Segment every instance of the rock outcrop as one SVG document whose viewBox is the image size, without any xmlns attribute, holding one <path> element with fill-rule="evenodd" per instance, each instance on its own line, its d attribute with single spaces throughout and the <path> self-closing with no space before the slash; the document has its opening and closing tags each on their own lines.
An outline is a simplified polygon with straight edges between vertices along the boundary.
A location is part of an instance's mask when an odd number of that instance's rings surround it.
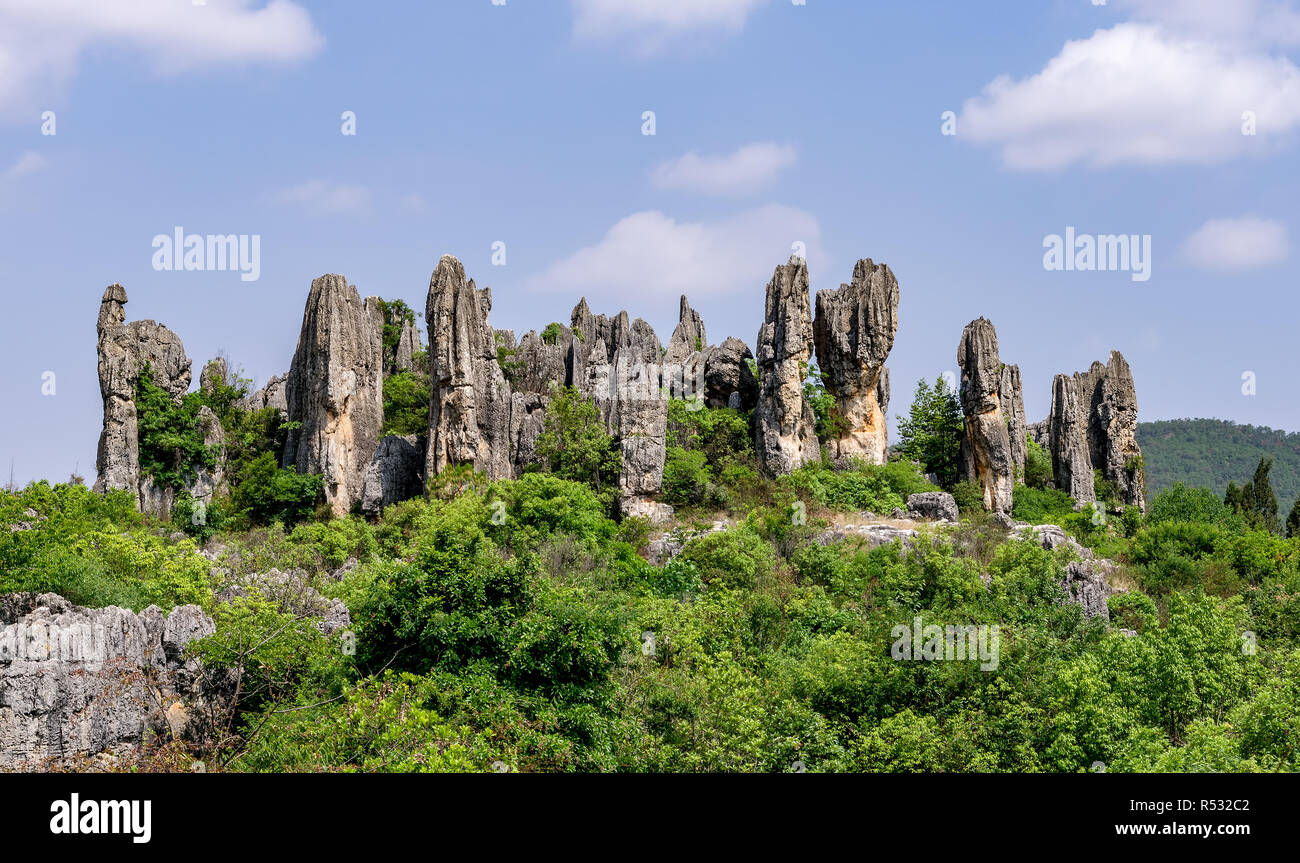
<svg viewBox="0 0 1300 863">
<path fill-rule="evenodd" d="M 1016 478 L 1023 478 L 1027 454 L 1027 436 L 1028 432 L 1023 399 L 1023 391 L 1020 371 L 1018 365 L 1004 365 L 999 390 L 999 403 L 1006 421 L 1012 461 Z"/>
<path fill-rule="evenodd" d="M 141 371 L 148 365 L 154 383 L 169 394 L 178 404 L 189 388 L 192 378 L 191 362 L 179 337 L 168 328 L 151 320 L 125 322 L 126 291 L 119 283 L 108 287 L 103 294 L 97 322 L 98 375 L 103 405 L 103 423 L 97 451 L 96 491 L 128 490 L 140 506 L 142 483 L 151 488 L 150 479 L 140 476 L 137 413 L 135 401 L 136 387 Z M 147 502 L 159 499 L 146 494 Z"/>
<path fill-rule="evenodd" d="M 835 290 L 820 290 L 816 295 L 813 329 L 817 360 L 825 388 L 835 399 L 835 428 L 826 443 L 831 457 L 840 465 L 857 458 L 873 464 L 884 464 L 888 447 L 886 417 L 888 390 L 885 362 L 893 345 L 898 325 L 898 283 L 886 264 L 877 265 L 870 259 L 861 259 L 855 266 L 851 282 Z"/>
<path fill-rule="evenodd" d="M 759 332 L 756 347 L 760 389 L 755 411 L 756 449 L 760 466 L 771 476 L 784 475 L 820 458 L 820 449 L 814 426 L 814 411 L 804 398 L 803 387 L 813 349 L 813 328 L 809 297 L 809 283 L 805 260 L 793 255 L 786 264 L 777 267 L 766 289 L 764 322 Z"/>
<path fill-rule="evenodd" d="M 96 609 L 81 608 L 54 594 L 26 594 L 0 596 L 0 770 L 40 769 L 50 762 L 64 762 L 74 757 L 127 748 L 151 739 L 192 736 L 203 729 L 202 712 L 216 696 L 195 660 L 184 657 L 188 644 L 215 631 L 214 623 L 195 605 L 180 606 L 167 613 L 152 605 L 138 614 L 115 606 Z"/>
<path fill-rule="evenodd" d="M 1001 404 L 1001 390 L 1003 367 L 999 356 L 997 336 L 993 324 L 985 318 L 980 318 L 965 326 L 956 357 L 961 371 L 960 396 L 965 420 L 960 452 L 961 469 L 964 477 L 979 484 L 982 489 L 984 506 L 991 511 L 1005 514 L 1011 512 L 1014 477 L 1010 437 Z"/>
<path fill-rule="evenodd" d="M 734 337 L 728 337 L 721 345 L 707 349 L 703 358 L 705 381 L 705 403 L 710 408 L 729 408 L 748 411 L 753 410 L 757 404 L 759 387 L 757 378 L 750 364 L 754 355 L 743 341 Z"/>
<path fill-rule="evenodd" d="M 406 320 L 403 324 L 396 348 L 395 363 L 393 371 L 398 372 L 412 370 L 414 366 L 413 359 L 414 355 L 422 351 L 418 327 L 413 320 Z"/>
<path fill-rule="evenodd" d="M 252 411 L 261 410 L 269 407 L 276 408 L 285 421 L 288 416 L 288 407 L 286 387 L 287 381 L 287 375 L 272 376 L 263 387 L 259 389 L 245 399 L 242 404 L 243 409 Z"/>
<path fill-rule="evenodd" d="M 361 510 L 370 515 L 377 515 L 390 505 L 419 496 L 423 490 L 422 476 L 424 465 L 425 449 L 423 440 L 416 436 L 401 436 L 389 435 L 381 440 L 366 469 L 362 491 Z"/>
<path fill-rule="evenodd" d="M 1097 500 L 1094 471 L 1100 471 L 1121 505 L 1135 505 L 1145 510 L 1145 492 L 1142 454 L 1137 442 L 1137 400 L 1131 369 L 1120 352 L 1112 351 L 1106 366 L 1095 361 L 1088 371 L 1071 375 L 1058 375 L 1054 378 L 1052 407 L 1047 427 L 1056 485 L 1081 503 Z"/>
<path fill-rule="evenodd" d="M 300 473 L 321 473 L 325 480 L 325 499 L 336 515 L 344 515 L 361 500 L 366 470 L 377 446 L 383 424 L 382 385 L 383 381 L 382 312 L 375 297 L 364 300 L 342 275 L 326 275 L 314 280 L 307 300 L 301 332 L 285 386 L 289 422 L 302 424 L 288 433 L 283 465 L 295 467 Z"/>
<path fill-rule="evenodd" d="M 946 521 L 955 523 L 959 521 L 959 509 L 951 494 L 944 492 L 926 492 L 909 495 L 906 502 L 908 518 L 938 521 Z"/>
</svg>

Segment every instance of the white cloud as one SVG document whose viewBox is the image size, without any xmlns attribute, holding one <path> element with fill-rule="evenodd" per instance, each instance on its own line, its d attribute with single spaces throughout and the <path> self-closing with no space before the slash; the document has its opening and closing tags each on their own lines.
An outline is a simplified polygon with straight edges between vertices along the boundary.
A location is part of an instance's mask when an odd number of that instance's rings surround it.
<svg viewBox="0 0 1300 863">
<path fill-rule="evenodd" d="M 967 100 L 958 123 L 958 135 L 999 147 L 1008 167 L 1031 170 L 1056 170 L 1081 162 L 1098 168 L 1122 164 L 1209 163 L 1264 149 L 1291 137 L 1300 124 L 1300 70 L 1286 58 L 1244 52 L 1190 36 L 1174 36 L 1156 25 L 1128 23 L 1094 33 L 1090 38 L 1071 42 L 1036 75 L 1018 81 L 1002 75 L 986 86 L 980 96 Z M 1244 111 L 1255 114 L 1257 135 L 1242 135 Z"/>
<path fill-rule="evenodd" d="M 274 0 L 257 7 L 254 0 L 207 0 L 202 6 L 181 0 L 0 0 L 0 106 L 6 113 L 47 106 L 75 76 L 80 56 L 88 49 L 105 46 L 124 47 L 138 52 L 160 73 L 171 74 L 201 67 L 258 62 L 295 62 L 315 54 L 325 43 L 306 10 L 291 0 Z"/>
<path fill-rule="evenodd" d="M 767 0 L 572 0 L 574 15 L 573 34 L 575 39 L 595 41 L 630 40 L 643 52 L 648 53 L 661 49 L 668 40 L 696 33 L 713 31 L 736 32 L 741 30 L 750 14 Z"/>
<path fill-rule="evenodd" d="M 1238 270 L 1264 267 L 1283 262 L 1290 255 L 1287 227 L 1279 221 L 1249 216 L 1237 218 L 1210 219 L 1187 239 L 1182 246 L 1182 255 L 1197 266 L 1208 270 Z"/>
<path fill-rule="evenodd" d="M 310 216 L 334 215 L 368 211 L 371 203 L 371 194 L 369 189 L 363 185 L 342 183 L 323 179 L 312 179 L 298 185 L 280 190 L 270 196 L 274 203 L 299 206 Z"/>
<path fill-rule="evenodd" d="M 644 304 L 646 297 L 718 296 L 758 290 L 770 280 L 773 268 L 789 259 L 793 243 L 804 242 L 811 269 L 821 264 L 820 228 L 814 216 L 802 210 L 771 203 L 716 222 L 679 222 L 658 211 L 639 212 L 619 220 L 596 245 L 585 247 L 557 262 L 525 284 L 531 290 L 585 295 L 596 305 L 616 308 Z"/>
<path fill-rule="evenodd" d="M 1251 42 L 1281 45 L 1300 44 L 1300 13 L 1286 0 L 1144 0 L 1119 0 L 1118 7 L 1132 10 L 1138 19 L 1162 24 L 1172 31 L 1237 43 Z"/>
<path fill-rule="evenodd" d="M 40 154 L 34 151 L 27 151 L 21 155 L 17 161 L 4 173 L 7 178 L 14 179 L 26 176 L 41 170 L 48 164 L 48 160 Z"/>
<path fill-rule="evenodd" d="M 655 166 L 652 176 L 655 185 L 664 189 L 681 189 L 712 194 L 731 195 L 753 191 L 771 181 L 782 169 L 791 165 L 797 160 L 793 146 L 771 143 L 753 143 L 726 155 L 701 155 L 693 151 Z"/>
</svg>

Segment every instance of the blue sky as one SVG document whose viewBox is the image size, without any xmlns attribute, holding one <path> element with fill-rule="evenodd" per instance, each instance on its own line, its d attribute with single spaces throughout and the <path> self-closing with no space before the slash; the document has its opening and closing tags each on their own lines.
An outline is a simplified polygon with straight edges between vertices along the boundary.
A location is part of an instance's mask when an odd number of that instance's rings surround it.
<svg viewBox="0 0 1300 863">
<path fill-rule="evenodd" d="M 895 414 L 906 410 L 915 380 L 953 370 L 962 326 L 982 314 L 997 324 L 1003 360 L 1021 365 L 1030 419 L 1047 415 L 1052 377 L 1122 349 L 1135 371 L 1142 420 L 1203 415 L 1300 430 L 1296 326 L 1297 134 L 1300 112 L 1300 12 L 1281 0 L 1156 0 L 888 3 L 768 0 L 458 0 L 378 3 L 151 0 L 0 0 L 0 243 L 6 282 L 0 353 L 0 473 L 19 481 L 92 474 L 100 419 L 94 324 L 103 287 L 120 281 L 129 292 L 128 319 L 159 319 L 181 335 L 196 368 L 221 349 L 259 383 L 288 369 L 311 279 L 341 272 L 364 294 L 403 299 L 420 310 L 437 257 L 454 253 L 494 296 L 492 324 L 521 332 L 567 316 L 582 294 L 595 310 L 644 316 L 666 340 L 683 290 L 703 315 L 712 343 L 734 334 L 753 346 L 767 279 L 797 241 L 806 244 L 813 291 L 846 282 L 858 257 L 889 263 L 900 281 L 900 329 L 890 360 Z M 261 278 L 248 283 L 233 272 L 155 271 L 152 239 L 179 226 L 198 234 L 260 234 Z M 1151 235 L 1151 275 L 1045 270 L 1043 240 L 1071 226 L 1079 233 Z M 355 112 L 356 135 L 341 134 L 343 111 Z M 506 266 L 491 264 L 496 241 L 506 243 Z M 945 110 L 956 116 L 956 135 L 941 134 Z M 655 112 L 655 135 L 643 135 L 643 112 Z M 55 135 L 41 134 L 45 111 L 54 112 Z M 1242 135 L 1245 111 L 1253 113 L 1256 135 Z M 55 395 L 42 394 L 44 373 L 54 372 Z M 1244 373 L 1254 373 L 1255 394 L 1243 395 Z"/>
</svg>

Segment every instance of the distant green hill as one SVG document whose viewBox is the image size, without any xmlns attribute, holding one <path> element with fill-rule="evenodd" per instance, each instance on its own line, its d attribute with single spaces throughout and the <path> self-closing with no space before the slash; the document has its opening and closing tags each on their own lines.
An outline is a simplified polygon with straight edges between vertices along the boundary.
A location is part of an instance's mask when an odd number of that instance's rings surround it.
<svg viewBox="0 0 1300 863">
<path fill-rule="evenodd" d="M 1188 485 L 1209 487 L 1222 497 L 1229 481 L 1242 482 L 1250 479 L 1260 458 L 1268 455 L 1275 459 L 1269 478 L 1278 498 L 1280 512 L 1285 516 L 1300 493 L 1300 434 L 1212 419 L 1180 419 L 1139 423 L 1138 440 L 1143 452 L 1146 471 L 1148 500 L 1161 490 L 1181 481 Z"/>
</svg>

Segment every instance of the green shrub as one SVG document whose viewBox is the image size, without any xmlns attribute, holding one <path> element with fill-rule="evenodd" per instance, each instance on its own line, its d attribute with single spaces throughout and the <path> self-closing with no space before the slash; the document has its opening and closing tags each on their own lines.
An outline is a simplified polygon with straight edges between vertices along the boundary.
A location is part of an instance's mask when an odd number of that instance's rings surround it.
<svg viewBox="0 0 1300 863">
<path fill-rule="evenodd" d="M 982 487 L 979 483 L 972 481 L 962 481 L 952 486 L 951 493 L 958 507 L 959 511 L 968 512 L 984 509 L 984 492 Z"/>
<path fill-rule="evenodd" d="M 1075 512 L 1075 500 L 1061 490 L 1033 488 L 1019 483 L 1013 490 L 1013 505 L 1012 514 L 1015 519 L 1033 524 L 1042 524 L 1047 523 L 1063 525 L 1064 520 Z"/>
<path fill-rule="evenodd" d="M 402 371 L 384 378 L 383 385 L 384 419 L 382 435 L 423 435 L 428 431 L 431 391 L 431 387 L 427 378 L 408 371 Z"/>
<path fill-rule="evenodd" d="M 323 476 L 316 474 L 302 475 L 292 468 L 280 468 L 273 453 L 263 453 L 242 468 L 232 494 L 233 505 L 255 524 L 267 524 L 278 522 L 288 525 L 310 518 L 318 501 L 322 499 L 324 484 Z"/>
<path fill-rule="evenodd" d="M 848 470 L 836 471 L 822 464 L 804 466 L 779 480 L 779 486 L 808 496 L 827 507 L 845 510 L 868 510 L 879 513 L 887 513 L 904 506 L 905 498 L 890 485 L 890 470 L 883 466 L 859 464 Z"/>
<path fill-rule="evenodd" d="M 1032 489 L 1048 489 L 1053 479 L 1053 468 L 1050 454 L 1031 438 L 1026 438 L 1027 453 L 1023 479 L 1024 485 Z"/>
<path fill-rule="evenodd" d="M 696 567 L 703 584 L 732 589 L 751 589 L 770 572 L 775 563 L 775 555 L 769 543 L 748 527 L 737 528 L 707 533 L 688 542 L 681 553 L 681 560 Z"/>
<path fill-rule="evenodd" d="M 575 388 L 565 387 L 556 391 L 547 407 L 542 430 L 535 443 L 535 454 L 548 471 L 563 479 L 586 483 L 598 491 L 617 482 L 621 464 L 621 453 L 606 430 L 598 410 L 592 401 L 584 398 Z"/>
<path fill-rule="evenodd" d="M 667 502 L 678 505 L 698 504 L 704 501 L 712 476 L 705 453 L 698 451 L 688 451 L 676 446 L 667 447 L 663 476 L 663 497 Z"/>
</svg>

